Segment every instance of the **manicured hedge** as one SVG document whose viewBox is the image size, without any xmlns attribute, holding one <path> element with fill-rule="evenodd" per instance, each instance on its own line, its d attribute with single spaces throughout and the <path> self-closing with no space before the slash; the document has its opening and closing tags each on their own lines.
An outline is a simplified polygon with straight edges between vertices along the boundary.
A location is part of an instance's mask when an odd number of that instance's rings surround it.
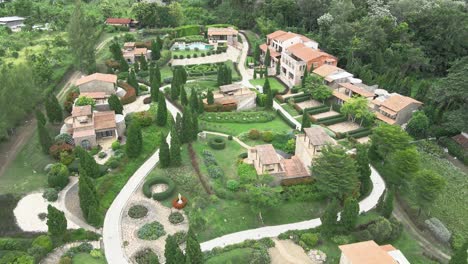
<svg viewBox="0 0 468 264">
<path fill-rule="evenodd" d="M 324 124 L 322 125 L 328 126 L 342 122 L 347 121 L 347 117 L 343 116 L 341 116 L 331 119 L 329 119 L 324 121 L 320 121 L 317 123 L 322 124 Z"/>
<path fill-rule="evenodd" d="M 142 189 L 145 196 L 149 198 L 153 197 L 152 198 L 159 201 L 169 198 L 172 194 L 175 188 L 175 184 L 173 180 L 169 178 L 165 177 L 156 177 L 146 180 L 145 182 Z M 151 188 L 151 187 L 156 184 L 167 184 L 168 186 L 167 190 L 163 192 L 159 193 L 152 193 Z"/>
<path fill-rule="evenodd" d="M 177 37 L 182 37 L 187 36 L 196 35 L 200 34 L 201 30 L 201 26 L 199 25 L 184 25 L 186 26 L 181 26 L 174 29 L 175 32 Z"/>
<path fill-rule="evenodd" d="M 211 148 L 218 150 L 224 149 L 226 144 L 225 139 L 221 137 L 213 137 L 209 139 L 208 144 Z"/>
<path fill-rule="evenodd" d="M 296 129 L 296 124 L 290 120 L 278 109 L 277 112 L 280 117 L 288 124 L 291 128 Z"/>
<path fill-rule="evenodd" d="M 213 75 L 217 74 L 218 66 L 218 64 L 214 63 L 208 63 L 210 64 L 205 64 L 189 65 L 185 66 L 186 71 L 189 76 L 198 76 L 209 75 Z"/>
<path fill-rule="evenodd" d="M 206 121 L 220 123 L 263 123 L 271 121 L 275 119 L 275 114 L 271 112 L 261 111 L 263 112 L 215 112 L 205 113 L 199 117 L 200 119 Z"/>
<path fill-rule="evenodd" d="M 307 101 L 311 99 L 309 95 L 305 95 L 305 96 L 298 97 L 294 97 L 293 99 L 295 103 L 298 103 Z"/>
<path fill-rule="evenodd" d="M 338 115 L 332 116 L 321 118 L 316 121 L 320 122 L 318 123 L 323 122 L 330 120 L 337 119 L 344 116 L 345 115 L 340 114 Z"/>
<path fill-rule="evenodd" d="M 325 105 L 321 106 L 320 107 L 308 110 L 305 111 L 310 115 L 313 115 L 322 113 L 327 112 L 329 111 L 329 107 Z"/>
<path fill-rule="evenodd" d="M 121 98 L 121 102 L 123 105 L 131 103 L 135 101 L 136 101 L 136 92 L 135 88 L 129 85 L 128 83 L 124 82 L 119 82 L 118 85 L 120 87 L 126 91 L 126 92 L 125 96 Z"/>
<path fill-rule="evenodd" d="M 372 132 L 369 128 L 368 130 L 359 132 L 358 133 L 350 134 L 348 135 L 351 137 L 356 139 L 359 138 L 365 137 L 371 134 Z"/>
</svg>

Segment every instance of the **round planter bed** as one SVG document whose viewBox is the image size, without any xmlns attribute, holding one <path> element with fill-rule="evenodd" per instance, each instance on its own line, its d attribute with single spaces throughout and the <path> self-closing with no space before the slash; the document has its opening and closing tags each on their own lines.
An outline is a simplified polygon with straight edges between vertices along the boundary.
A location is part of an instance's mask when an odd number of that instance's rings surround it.
<svg viewBox="0 0 468 264">
<path fill-rule="evenodd" d="M 151 197 L 155 200 L 161 201 L 162 200 L 169 198 L 172 194 L 175 188 L 175 184 L 174 181 L 168 178 L 164 177 L 157 177 L 146 180 L 143 186 L 143 192 L 146 197 L 151 198 Z M 153 193 L 151 187 L 157 184 L 165 184 L 167 185 L 167 189 L 165 191 L 157 193 Z"/>
<path fill-rule="evenodd" d="M 173 199 L 172 202 L 173 207 L 180 210 L 181 209 L 183 209 L 186 205 L 188 201 L 184 196 L 181 197 L 182 203 L 178 203 L 178 198 Z"/>
<path fill-rule="evenodd" d="M 220 137 L 214 137 L 209 139 L 208 144 L 211 148 L 218 150 L 224 149 L 226 144 L 226 142 L 224 138 Z"/>
</svg>

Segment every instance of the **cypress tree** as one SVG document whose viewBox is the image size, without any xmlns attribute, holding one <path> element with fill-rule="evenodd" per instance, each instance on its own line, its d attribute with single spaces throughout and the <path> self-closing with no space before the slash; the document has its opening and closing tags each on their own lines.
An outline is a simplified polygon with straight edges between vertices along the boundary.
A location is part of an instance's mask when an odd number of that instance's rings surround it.
<svg viewBox="0 0 468 264">
<path fill-rule="evenodd" d="M 193 136 L 193 132 L 192 115 L 191 111 L 188 111 L 188 108 L 184 108 L 182 118 L 182 133 L 181 140 L 183 143 L 187 143 L 192 141 Z"/>
<path fill-rule="evenodd" d="M 339 211 L 339 205 L 336 199 L 333 199 L 331 203 L 328 204 L 323 215 L 320 218 L 320 219 L 322 223 L 321 228 L 321 232 L 326 235 L 331 235 L 336 231 L 337 223 L 338 223 L 337 219 L 337 215 Z"/>
<path fill-rule="evenodd" d="M 376 206 L 376 210 L 377 212 L 382 213 L 382 210 L 384 206 L 385 198 L 387 192 L 385 189 L 384 191 L 380 197 L 379 198 L 378 202 Z"/>
<path fill-rule="evenodd" d="M 41 145 L 41 148 L 44 154 L 48 154 L 49 152 L 49 150 L 53 143 L 52 138 L 51 138 L 49 133 L 42 122 L 38 121 L 37 124 L 38 133 L 39 137 L 39 141 Z"/>
<path fill-rule="evenodd" d="M 161 74 L 159 66 L 158 67 L 157 63 L 153 69 L 153 78 L 156 78 L 159 82 L 160 85 L 161 83 Z"/>
<path fill-rule="evenodd" d="M 151 90 L 150 90 L 152 102 L 157 102 L 159 101 L 158 97 L 159 97 L 160 90 L 159 92 L 160 84 L 160 83 L 158 79 L 157 78 L 153 78 L 151 84 Z"/>
<path fill-rule="evenodd" d="M 166 168 L 170 166 L 171 162 L 171 160 L 169 146 L 164 135 L 162 135 L 161 140 L 159 154 L 159 166 L 162 168 Z"/>
<path fill-rule="evenodd" d="M 156 41 L 158 44 L 160 49 L 162 49 L 163 45 L 163 40 L 159 37 L 161 36 L 157 36 Z"/>
<path fill-rule="evenodd" d="M 110 110 L 114 110 L 116 114 L 122 114 L 123 112 L 123 106 L 120 100 L 117 95 L 113 94 L 109 97 L 108 102 Z"/>
<path fill-rule="evenodd" d="M 67 228 L 67 221 L 64 213 L 53 206 L 49 204 L 47 208 L 47 219 L 48 233 L 49 233 L 55 238 L 59 238 L 63 236 L 66 232 Z"/>
<path fill-rule="evenodd" d="M 269 78 L 266 78 L 263 86 L 263 94 L 267 94 L 266 95 L 271 91 L 270 83 L 269 82 Z"/>
<path fill-rule="evenodd" d="M 170 235 L 166 238 L 166 242 L 164 255 L 166 259 L 166 264 L 181 264 L 185 262 L 185 257 L 181 249 L 180 249 L 174 236 Z"/>
<path fill-rule="evenodd" d="M 191 109 L 194 109 L 192 110 L 198 111 L 198 98 L 197 93 L 196 93 L 194 88 L 192 86 L 190 94 L 190 105 Z"/>
<path fill-rule="evenodd" d="M 151 54 L 152 60 L 159 60 L 161 55 L 160 52 L 160 46 L 158 42 L 153 40 L 151 46 Z"/>
<path fill-rule="evenodd" d="M 390 218 L 393 211 L 393 205 L 394 195 L 394 191 L 390 189 L 385 198 L 385 200 L 382 209 L 382 213 L 381 211 L 382 216 L 383 216 L 388 219 Z"/>
<path fill-rule="evenodd" d="M 93 202 L 90 206 L 89 209 L 87 221 L 92 225 L 95 226 L 99 226 L 103 222 L 103 218 L 99 208 L 99 204 L 97 202 Z"/>
<path fill-rule="evenodd" d="M 304 70 L 303 77 L 301 81 L 301 87 L 304 88 L 305 88 L 306 83 L 307 79 L 307 78 L 309 75 L 309 73 L 307 69 L 307 65 Z"/>
<path fill-rule="evenodd" d="M 129 158 L 134 158 L 139 156 L 142 150 L 143 145 L 141 128 L 138 122 L 137 121 L 133 121 L 130 125 L 127 132 L 127 141 L 125 145 L 125 147 L 126 153 Z"/>
<path fill-rule="evenodd" d="M 273 97 L 272 92 L 273 91 L 269 90 L 265 101 L 265 108 L 269 110 L 273 108 Z"/>
<path fill-rule="evenodd" d="M 214 104 L 214 96 L 212 91 L 211 90 L 210 88 L 207 93 L 207 101 L 208 105 L 210 105 Z"/>
<path fill-rule="evenodd" d="M 170 161 L 172 166 L 177 167 L 181 165 L 181 159 L 180 142 L 179 137 L 176 131 L 175 127 L 174 126 L 171 130 L 171 135 L 170 154 Z"/>
<path fill-rule="evenodd" d="M 134 88 L 137 95 L 139 95 L 139 86 L 138 82 L 136 78 L 135 72 L 134 70 L 130 70 L 130 72 L 127 78 L 127 83 Z"/>
<path fill-rule="evenodd" d="M 200 245 L 192 230 L 189 228 L 187 235 L 186 250 L 186 259 L 185 263 L 190 264 L 202 264 L 203 262 L 203 254 L 201 250 Z"/>
<path fill-rule="evenodd" d="M 165 126 L 167 122 L 167 117 L 168 113 L 167 112 L 167 108 L 166 104 L 165 97 L 161 95 L 158 99 L 158 105 L 156 119 L 156 124 L 159 126 Z"/>
<path fill-rule="evenodd" d="M 182 117 L 179 112 L 178 114 L 177 112 L 175 123 L 175 133 L 177 133 L 179 140 L 179 141 L 183 141 L 181 140 L 183 131 L 182 130 L 183 125 L 182 124 Z"/>
<path fill-rule="evenodd" d="M 79 155 L 80 159 L 79 161 L 79 165 L 80 173 L 84 172 L 88 177 L 97 178 L 99 177 L 101 173 L 99 167 L 99 166 L 95 160 L 91 155 L 91 154 L 86 151 L 83 150 Z"/>
<path fill-rule="evenodd" d="M 192 127 L 193 125 L 192 133 L 193 131 L 192 138 L 195 142 L 196 141 L 198 136 L 199 128 L 198 120 L 198 116 L 197 112 L 193 111 L 192 116 Z M 192 111 L 191 109 L 188 111 Z"/>
<path fill-rule="evenodd" d="M 185 67 L 181 66 L 179 68 L 179 73 L 182 86 L 183 85 L 185 85 L 187 81 L 187 77 L 188 77 Z"/>
<path fill-rule="evenodd" d="M 352 198 L 349 198 L 345 200 L 345 202 L 343 212 L 341 213 L 341 217 L 340 222 L 344 228 L 348 231 L 352 231 L 355 228 L 359 214 L 359 205 L 356 199 Z"/>
<path fill-rule="evenodd" d="M 305 110 L 303 113 L 301 127 L 301 131 L 304 131 L 304 128 L 307 128 L 311 126 L 311 122 L 309 116 L 309 115 Z"/>
<path fill-rule="evenodd" d="M 180 78 L 179 69 L 177 66 L 173 71 L 173 77 L 171 83 L 170 95 L 172 100 L 177 100 L 180 93 L 180 88 L 181 82 Z"/>
<path fill-rule="evenodd" d="M 42 123 L 45 127 L 46 122 L 47 122 L 46 118 L 42 112 L 43 111 L 37 110 L 35 112 L 36 119 L 37 121 Z"/>
<path fill-rule="evenodd" d="M 188 104 L 188 100 L 185 88 L 182 85 L 181 90 L 181 92 L 180 97 L 181 103 L 184 107 L 185 106 Z"/>
<path fill-rule="evenodd" d="M 231 84 L 232 82 L 232 72 L 231 68 L 229 68 L 225 63 L 226 71 L 226 79 L 225 84 Z"/>
<path fill-rule="evenodd" d="M 45 104 L 46 112 L 48 119 L 50 123 L 57 123 L 62 121 L 62 109 L 56 97 L 52 94 L 50 94 L 46 100 Z"/>
<path fill-rule="evenodd" d="M 148 64 L 145 56 L 140 56 L 139 61 L 141 70 L 145 70 L 144 71 L 148 70 Z"/>
<path fill-rule="evenodd" d="M 260 45 L 259 43 L 255 43 L 254 54 L 253 53 L 254 60 L 254 64 L 257 65 L 260 61 L 260 53 L 261 55 Z"/>
<path fill-rule="evenodd" d="M 362 144 L 358 144 L 356 147 L 356 162 L 359 175 L 360 187 L 360 192 L 361 196 L 363 196 L 369 193 L 372 187 L 372 183 L 370 179 L 371 171 L 369 164 L 368 152 L 368 148 L 366 145 Z"/>
<path fill-rule="evenodd" d="M 269 47 L 266 52 L 264 60 L 264 64 L 266 68 L 270 67 L 271 61 L 271 59 L 270 52 Z"/>
<path fill-rule="evenodd" d="M 201 114 L 204 112 L 204 105 L 203 101 L 201 97 L 198 97 L 198 113 Z"/>
<path fill-rule="evenodd" d="M 99 202 L 97 198 L 97 194 L 93 183 L 86 174 L 85 170 L 80 169 L 79 178 L 79 188 L 78 192 L 80 204 L 80 207 L 86 220 L 89 222 L 89 216 L 90 212 L 99 208 Z"/>
<path fill-rule="evenodd" d="M 218 67 L 217 74 L 217 85 L 220 86 L 224 85 L 225 75 L 224 69 L 223 65 L 219 65 Z"/>
<path fill-rule="evenodd" d="M 135 60 L 133 64 L 134 73 L 135 72 L 139 72 L 140 70 L 140 66 L 138 60 Z"/>
<path fill-rule="evenodd" d="M 126 61 L 124 57 L 121 57 L 119 60 L 119 68 L 120 72 L 128 72 L 129 68 L 128 62 Z"/>
</svg>

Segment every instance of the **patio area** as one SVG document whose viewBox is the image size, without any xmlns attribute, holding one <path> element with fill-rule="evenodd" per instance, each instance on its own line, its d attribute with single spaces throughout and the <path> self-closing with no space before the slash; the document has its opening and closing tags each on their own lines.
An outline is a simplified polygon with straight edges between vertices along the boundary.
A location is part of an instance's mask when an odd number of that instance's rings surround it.
<svg viewBox="0 0 468 264">
<path fill-rule="evenodd" d="M 316 119 L 320 119 L 329 117 L 341 115 L 338 112 L 334 111 L 330 111 L 326 112 L 313 115 L 311 116 Z"/>
<path fill-rule="evenodd" d="M 329 129 L 336 133 L 344 133 L 358 129 L 361 127 L 357 124 L 353 122 L 349 121 L 344 121 L 346 122 L 343 122 L 328 126 Z"/>
<path fill-rule="evenodd" d="M 323 104 L 315 100 L 307 100 L 309 101 L 306 101 L 302 102 L 296 104 L 303 110 L 307 108 L 316 107 L 321 105 Z"/>
</svg>

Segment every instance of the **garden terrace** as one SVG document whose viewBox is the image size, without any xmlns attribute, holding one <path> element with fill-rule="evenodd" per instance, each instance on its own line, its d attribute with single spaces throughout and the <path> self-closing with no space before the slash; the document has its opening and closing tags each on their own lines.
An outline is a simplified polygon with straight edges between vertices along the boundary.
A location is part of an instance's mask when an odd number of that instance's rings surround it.
<svg viewBox="0 0 468 264">
<path fill-rule="evenodd" d="M 277 79 L 272 77 L 269 77 L 269 81 L 271 90 L 272 90 L 273 94 L 278 93 L 282 93 L 288 88 L 283 84 Z M 263 87 L 263 86 L 265 82 L 265 78 L 259 78 L 255 79 L 249 80 L 251 84 L 255 87 L 259 86 Z"/>
<path fill-rule="evenodd" d="M 266 111 L 258 112 L 250 112 L 246 111 L 244 112 L 207 112 L 200 116 L 200 120 L 211 122 L 220 123 L 262 123 L 269 122 L 275 119 L 276 115 L 272 112 L 264 112 Z"/>
</svg>

